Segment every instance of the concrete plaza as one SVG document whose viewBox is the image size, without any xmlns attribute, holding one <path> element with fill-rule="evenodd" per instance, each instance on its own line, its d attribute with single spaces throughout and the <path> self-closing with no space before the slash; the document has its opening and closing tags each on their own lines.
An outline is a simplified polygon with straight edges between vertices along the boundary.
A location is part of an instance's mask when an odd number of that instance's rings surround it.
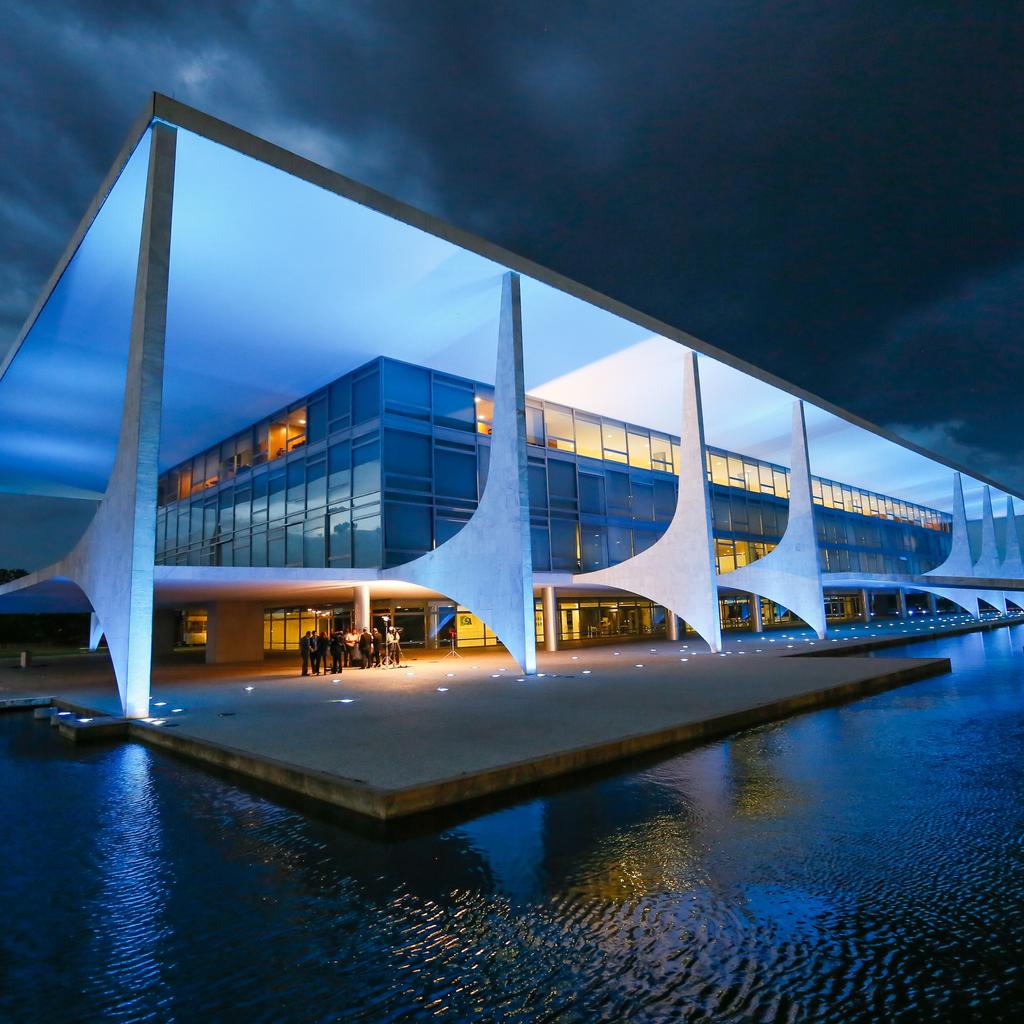
<svg viewBox="0 0 1024 1024">
<path fill-rule="evenodd" d="M 131 724 L 132 736 L 370 816 L 389 818 L 456 803 L 636 754 L 698 740 L 946 671 L 945 659 L 796 656 L 864 650 L 883 643 L 979 627 L 950 616 L 942 620 L 896 621 L 840 628 L 824 642 L 797 630 L 729 637 L 726 652 L 714 657 L 700 640 L 634 642 L 539 653 L 539 676 L 524 677 L 503 651 L 464 651 L 462 658 L 444 658 L 441 652 L 419 652 L 402 669 L 345 669 L 338 675 L 301 677 L 294 658 L 272 657 L 260 664 L 209 667 L 186 655 L 156 668 L 153 683 L 155 721 Z M 52 697 L 61 705 L 113 717 L 119 714 L 118 696 L 107 658 L 55 659 L 26 672 L 13 668 L 0 670 L 0 698 Z"/>
</svg>

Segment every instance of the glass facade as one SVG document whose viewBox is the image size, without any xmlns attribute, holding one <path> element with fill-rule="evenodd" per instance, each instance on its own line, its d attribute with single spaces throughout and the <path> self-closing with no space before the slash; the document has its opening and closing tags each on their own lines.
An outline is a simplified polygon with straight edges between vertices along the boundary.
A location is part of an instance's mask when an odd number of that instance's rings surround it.
<svg viewBox="0 0 1024 1024">
<path fill-rule="evenodd" d="M 156 555 L 159 564 L 322 567 L 336 568 L 394 566 L 410 560 L 451 538 L 471 516 L 486 479 L 494 390 L 482 384 L 380 357 L 169 471 L 160 478 Z M 528 398 L 527 421 L 532 548 L 536 571 L 591 571 L 619 562 L 649 547 L 665 529 L 675 508 L 679 438 L 550 403 Z M 817 477 L 812 484 L 824 570 L 919 574 L 941 563 L 949 546 L 949 517 L 940 512 Z M 763 556 L 780 540 L 787 522 L 789 474 L 785 468 L 711 448 L 707 456 L 718 570 L 723 573 Z M 579 630 L 588 629 L 581 609 Z"/>
</svg>

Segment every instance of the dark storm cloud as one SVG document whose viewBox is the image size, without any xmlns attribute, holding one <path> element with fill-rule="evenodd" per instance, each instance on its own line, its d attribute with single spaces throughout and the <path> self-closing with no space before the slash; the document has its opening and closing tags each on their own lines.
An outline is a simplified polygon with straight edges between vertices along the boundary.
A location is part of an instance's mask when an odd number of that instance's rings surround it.
<svg viewBox="0 0 1024 1024">
<path fill-rule="evenodd" d="M 1024 221 L 1019 175 L 1024 163 L 1021 5 L 1009 2 L 655 3 L 466 3 L 14 4 L 0 0 L 0 122 L 5 156 L 0 169 L 0 330 L 12 337 L 150 89 L 160 89 L 419 205 L 687 330 L 878 422 L 899 425 L 943 451 L 976 460 L 1008 483 L 1024 488 L 1019 459 Z"/>
</svg>

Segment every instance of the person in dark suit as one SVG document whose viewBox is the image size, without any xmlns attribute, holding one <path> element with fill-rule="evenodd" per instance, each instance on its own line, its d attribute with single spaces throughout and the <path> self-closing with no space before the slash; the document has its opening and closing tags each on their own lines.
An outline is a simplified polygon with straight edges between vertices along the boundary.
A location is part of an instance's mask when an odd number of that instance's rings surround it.
<svg viewBox="0 0 1024 1024">
<path fill-rule="evenodd" d="M 374 645 L 372 635 L 365 626 L 359 638 L 358 646 L 362 661 L 362 669 L 370 668 L 373 655 L 373 649 Z"/>
<path fill-rule="evenodd" d="M 331 657 L 331 671 L 333 675 L 342 672 L 342 651 L 343 643 L 341 631 L 334 631 L 331 635 L 329 644 L 329 648 Z"/>
<path fill-rule="evenodd" d="M 299 644 L 299 648 L 302 664 L 301 676 L 308 676 L 309 672 L 310 654 L 310 633 L 308 632 L 300 638 Z"/>
<path fill-rule="evenodd" d="M 382 654 L 383 641 L 383 637 L 378 628 L 374 627 L 372 632 L 373 648 L 373 659 L 375 667 L 380 667 Z"/>
<path fill-rule="evenodd" d="M 309 633 L 309 649 L 312 675 L 318 675 L 320 668 L 320 651 L 319 636 L 314 632 Z"/>
</svg>

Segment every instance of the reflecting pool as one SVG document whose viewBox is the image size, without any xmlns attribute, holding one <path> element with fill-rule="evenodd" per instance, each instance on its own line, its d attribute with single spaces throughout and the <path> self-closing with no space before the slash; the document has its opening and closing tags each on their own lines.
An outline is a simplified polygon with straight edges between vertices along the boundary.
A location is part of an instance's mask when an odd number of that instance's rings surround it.
<svg viewBox="0 0 1024 1024">
<path fill-rule="evenodd" d="M 877 655 L 948 655 L 954 674 L 744 733 L 661 761 L 580 782 L 476 818 L 382 841 L 324 814 L 305 812 L 139 744 L 76 750 L 26 713 L 0 716 L 0 916 L 0 1021 L 560 1021 L 991 1021 L 1024 1019 L 1024 630 L 1023 626 L 922 643 Z"/>
</svg>

